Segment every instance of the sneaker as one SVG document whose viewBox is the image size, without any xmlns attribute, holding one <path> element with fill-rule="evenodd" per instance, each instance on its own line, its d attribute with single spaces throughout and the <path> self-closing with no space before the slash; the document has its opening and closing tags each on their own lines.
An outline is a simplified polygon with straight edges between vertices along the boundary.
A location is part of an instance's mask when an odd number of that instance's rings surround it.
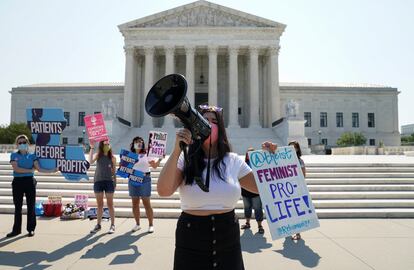
<svg viewBox="0 0 414 270">
<path fill-rule="evenodd" d="M 29 231 L 28 233 L 28 237 L 33 237 L 35 234 L 35 232 L 33 231 Z"/>
<path fill-rule="evenodd" d="M 101 226 L 102 225 L 98 224 L 96 225 L 95 225 L 94 229 L 91 230 L 90 233 L 95 233 L 101 230 Z"/>
<path fill-rule="evenodd" d="M 141 229 L 141 226 L 137 224 L 137 225 L 134 226 L 131 231 L 134 232 L 135 232 Z"/>
<path fill-rule="evenodd" d="M 111 225 L 109 230 L 108 233 L 109 234 L 113 234 L 115 231 L 115 225 Z"/>
<path fill-rule="evenodd" d="M 258 233 L 260 234 L 264 234 L 265 231 L 264 230 L 263 226 L 259 226 L 258 229 Z"/>
<path fill-rule="evenodd" d="M 153 233 L 154 231 L 154 226 L 149 226 L 148 231 L 148 233 Z"/>
</svg>

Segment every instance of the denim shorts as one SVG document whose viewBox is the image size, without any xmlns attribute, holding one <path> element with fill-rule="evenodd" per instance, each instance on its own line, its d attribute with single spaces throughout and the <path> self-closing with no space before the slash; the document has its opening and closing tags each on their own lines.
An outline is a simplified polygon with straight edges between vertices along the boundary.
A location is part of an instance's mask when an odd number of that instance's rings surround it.
<svg viewBox="0 0 414 270">
<path fill-rule="evenodd" d="M 144 176 L 144 180 L 142 185 L 137 186 L 132 184 L 131 183 L 129 180 L 128 184 L 129 196 L 132 197 L 150 197 L 151 195 L 151 176 L 147 175 L 148 176 Z"/>
<path fill-rule="evenodd" d="M 114 193 L 115 189 L 115 186 L 113 181 L 112 180 L 110 181 L 100 181 L 94 182 L 94 192 L 96 193 L 100 193 L 104 192 L 109 193 Z"/>
</svg>

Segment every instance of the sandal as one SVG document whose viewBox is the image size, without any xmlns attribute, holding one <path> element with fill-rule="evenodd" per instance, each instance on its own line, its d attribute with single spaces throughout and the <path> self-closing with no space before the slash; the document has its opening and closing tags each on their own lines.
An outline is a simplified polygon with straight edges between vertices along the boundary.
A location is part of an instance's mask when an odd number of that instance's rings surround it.
<svg viewBox="0 0 414 270">
<path fill-rule="evenodd" d="M 248 229 L 250 229 L 250 223 L 245 223 L 245 224 L 241 226 L 242 231 L 243 230 Z"/>
<path fill-rule="evenodd" d="M 264 234 L 264 230 L 263 226 L 259 226 L 258 229 L 258 233 L 260 234 Z"/>
<path fill-rule="evenodd" d="M 301 238 L 301 237 L 300 233 L 298 233 L 291 237 L 292 240 L 300 240 Z"/>
</svg>

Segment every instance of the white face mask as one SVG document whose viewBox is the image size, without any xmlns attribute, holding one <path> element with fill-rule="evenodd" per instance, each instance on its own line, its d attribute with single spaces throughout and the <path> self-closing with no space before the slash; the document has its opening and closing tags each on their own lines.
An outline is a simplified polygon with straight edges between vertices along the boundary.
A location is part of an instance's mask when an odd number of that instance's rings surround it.
<svg viewBox="0 0 414 270">
<path fill-rule="evenodd" d="M 142 148 L 142 144 L 140 143 L 134 143 L 134 149 L 139 150 Z"/>
</svg>

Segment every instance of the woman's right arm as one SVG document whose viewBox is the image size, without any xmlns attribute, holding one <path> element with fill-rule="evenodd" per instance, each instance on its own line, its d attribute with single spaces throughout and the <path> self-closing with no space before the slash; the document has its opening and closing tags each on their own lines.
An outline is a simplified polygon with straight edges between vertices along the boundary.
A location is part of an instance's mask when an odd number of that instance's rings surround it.
<svg viewBox="0 0 414 270">
<path fill-rule="evenodd" d="M 160 196 L 171 196 L 177 189 L 183 180 L 183 174 L 180 169 L 177 168 L 177 164 L 181 151 L 179 144 L 182 141 L 187 144 L 191 144 L 191 132 L 187 129 L 181 129 L 177 131 L 175 144 L 174 149 L 166 163 L 160 173 L 158 180 L 157 187 L 157 191 Z"/>
<path fill-rule="evenodd" d="M 32 173 L 34 172 L 34 168 L 30 169 L 20 168 L 17 163 L 16 161 L 12 161 L 11 163 L 13 170 L 14 171 L 18 173 Z"/>
</svg>

